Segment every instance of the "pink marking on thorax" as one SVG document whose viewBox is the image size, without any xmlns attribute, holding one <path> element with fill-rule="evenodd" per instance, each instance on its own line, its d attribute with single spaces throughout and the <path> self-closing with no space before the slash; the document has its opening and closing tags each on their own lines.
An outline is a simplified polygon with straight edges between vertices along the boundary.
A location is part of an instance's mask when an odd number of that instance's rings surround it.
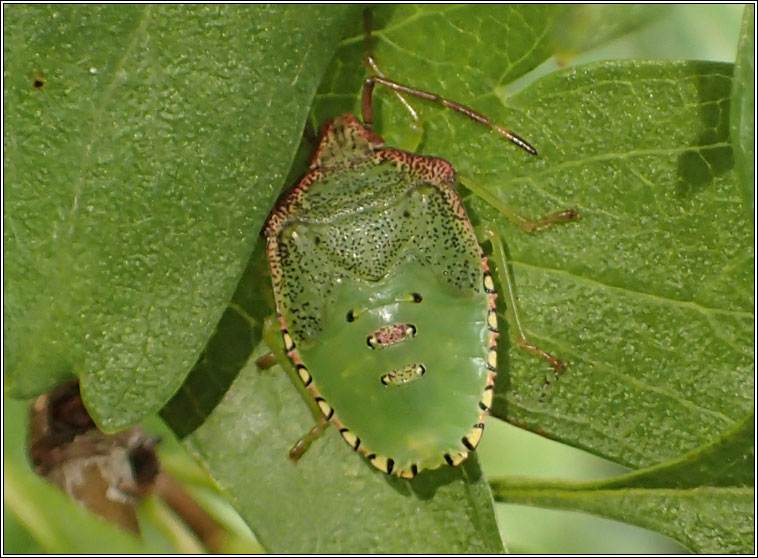
<svg viewBox="0 0 758 558">
<path fill-rule="evenodd" d="M 404 323 L 395 323 L 375 330 L 370 337 L 375 345 L 386 346 L 398 343 L 416 334 L 416 330 L 413 325 Z"/>
</svg>

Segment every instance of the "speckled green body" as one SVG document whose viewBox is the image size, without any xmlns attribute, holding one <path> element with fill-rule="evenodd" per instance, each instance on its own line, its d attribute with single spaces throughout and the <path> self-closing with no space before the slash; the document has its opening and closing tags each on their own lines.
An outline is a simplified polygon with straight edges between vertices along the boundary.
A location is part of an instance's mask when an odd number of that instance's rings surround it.
<svg viewBox="0 0 758 558">
<path fill-rule="evenodd" d="M 365 129 L 353 115 L 341 115 L 325 127 L 309 173 L 281 200 L 267 221 L 265 232 L 277 306 L 287 352 L 326 417 L 337 425 L 346 441 L 381 470 L 411 479 L 419 470 L 460 463 L 477 444 L 482 434 L 484 415 L 491 404 L 496 362 L 497 325 L 494 307 L 495 293 L 485 259 L 455 188 L 455 171 L 445 160 L 384 148 L 382 138 Z"/>
</svg>

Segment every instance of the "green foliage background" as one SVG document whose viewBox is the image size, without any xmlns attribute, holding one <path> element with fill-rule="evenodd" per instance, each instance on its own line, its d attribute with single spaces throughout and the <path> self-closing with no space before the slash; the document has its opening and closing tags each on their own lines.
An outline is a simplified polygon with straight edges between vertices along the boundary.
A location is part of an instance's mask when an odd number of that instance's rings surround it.
<svg viewBox="0 0 758 558">
<path fill-rule="evenodd" d="M 699 552 L 749 552 L 753 548 L 754 266 L 752 149 L 753 11 L 746 11 L 736 63 L 620 59 L 550 71 L 594 47 L 666 16 L 657 6 L 383 6 L 375 10 L 375 55 L 390 77 L 467 103 L 527 137 L 541 153 L 533 159 L 456 114 L 417 102 L 424 124 L 418 151 L 448 158 L 479 196 L 463 191 L 472 220 L 496 227 L 505 239 L 526 327 L 532 338 L 571 364 L 543 400 L 544 365 L 503 341 L 494 416 L 612 460 L 635 471 L 612 480 L 578 483 L 484 477 L 476 457 L 459 468 L 431 472 L 410 483 L 376 473 L 329 430 L 296 466 L 285 459 L 287 448 L 310 426 L 311 411 L 286 373 L 256 370 L 263 317 L 272 312 L 258 232 L 277 195 L 303 169 L 295 155 L 305 121 L 315 125 L 345 111 L 358 111 L 363 43 L 359 6 L 5 6 L 4 377 L 8 396 L 31 397 L 74 375 L 80 378 L 87 407 L 103 429 L 119 429 L 159 411 L 245 518 L 265 550 L 277 552 L 500 552 L 503 548 L 492 500 L 582 510 L 659 530 Z M 47 488 L 15 465 L 6 468 L 6 498 L 29 530 Z M 504 204 L 530 216 L 578 206 L 582 222 L 524 235 L 497 211 Z M 392 95 L 379 92 L 376 125 L 389 144 L 404 147 L 413 134 L 403 108 Z M 36 491 L 25 511 L 16 507 Z"/>
</svg>

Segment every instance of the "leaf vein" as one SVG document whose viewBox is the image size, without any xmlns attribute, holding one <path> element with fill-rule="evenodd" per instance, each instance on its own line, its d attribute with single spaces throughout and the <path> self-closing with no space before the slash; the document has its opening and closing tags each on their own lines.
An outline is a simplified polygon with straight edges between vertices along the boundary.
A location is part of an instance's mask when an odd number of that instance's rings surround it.
<svg viewBox="0 0 758 558">
<path fill-rule="evenodd" d="M 536 265 L 523 261 L 511 259 L 511 263 L 515 266 L 552 273 L 573 279 L 577 282 L 593 286 L 621 292 L 626 294 L 643 298 L 648 298 L 654 301 L 682 307 L 687 309 L 694 310 L 706 315 L 711 314 L 720 314 L 732 316 L 740 318 L 754 318 L 754 313 L 747 311 L 708 307 L 694 301 L 679 300 L 656 294 L 632 289 L 627 287 L 606 283 L 562 269 L 552 268 L 541 265 Z"/>
</svg>

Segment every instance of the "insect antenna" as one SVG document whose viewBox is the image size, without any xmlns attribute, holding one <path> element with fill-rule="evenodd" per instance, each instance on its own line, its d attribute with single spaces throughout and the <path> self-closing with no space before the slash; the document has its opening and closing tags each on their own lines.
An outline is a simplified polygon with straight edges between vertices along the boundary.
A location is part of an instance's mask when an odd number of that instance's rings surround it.
<svg viewBox="0 0 758 558">
<path fill-rule="evenodd" d="M 386 75 L 382 72 L 377 63 L 372 51 L 372 12 L 370 8 L 364 9 L 364 45 L 363 62 L 366 67 L 377 76 L 386 79 Z M 414 123 L 414 127 L 421 128 L 421 119 L 417 112 L 399 91 L 394 91 L 396 96 L 409 112 Z"/>
<path fill-rule="evenodd" d="M 410 113 L 415 126 L 419 126 L 421 121 L 419 115 L 401 93 L 405 93 L 426 100 L 437 103 L 462 114 L 477 122 L 490 128 L 532 155 L 537 155 L 536 149 L 524 139 L 508 129 L 493 122 L 486 116 L 466 106 L 433 93 L 411 87 L 388 79 L 379 68 L 373 55 L 371 46 L 372 16 L 371 8 L 366 8 L 364 12 L 364 48 L 363 63 L 375 74 L 366 79 L 364 85 L 362 103 L 362 111 L 364 126 L 371 131 L 373 127 L 373 87 L 378 83 L 392 90 Z"/>
<path fill-rule="evenodd" d="M 374 86 L 378 83 L 394 91 L 409 94 L 425 100 L 437 103 L 462 114 L 483 125 L 487 126 L 532 155 L 537 155 L 536 149 L 524 139 L 506 128 L 493 122 L 486 116 L 466 106 L 433 93 L 407 86 L 378 75 L 374 75 L 366 79 L 363 90 L 362 109 L 364 124 L 368 129 L 372 129 L 373 119 L 373 112 L 372 99 Z"/>
</svg>

